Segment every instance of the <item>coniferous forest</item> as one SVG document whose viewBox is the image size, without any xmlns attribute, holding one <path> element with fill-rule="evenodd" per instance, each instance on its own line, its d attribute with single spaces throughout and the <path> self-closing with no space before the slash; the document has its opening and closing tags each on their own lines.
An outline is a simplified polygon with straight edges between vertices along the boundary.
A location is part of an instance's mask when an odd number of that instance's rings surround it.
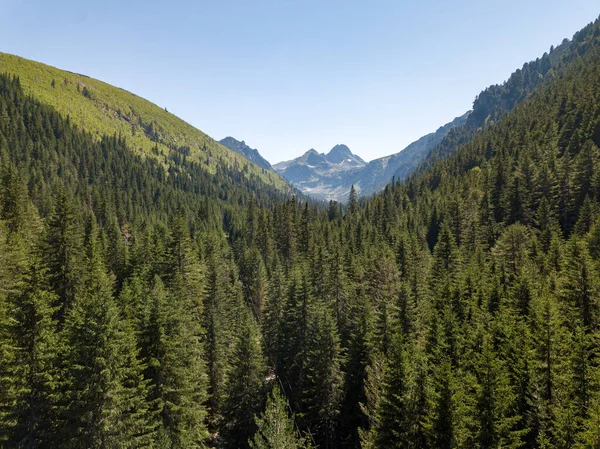
<svg viewBox="0 0 600 449">
<path fill-rule="evenodd" d="M 353 190 L 346 204 L 324 204 L 285 194 L 232 168 L 209 172 L 174 146 L 165 164 L 132 150 L 121 135 L 95 136 L 24 91 L 17 75 L 0 75 L 0 446 L 6 448 L 369 448 L 600 448 L 600 19 L 552 51 L 514 73 L 506 84 L 485 90 L 477 99 L 469 123 L 452 131 L 407 182 L 395 181 L 373 198 L 359 198 Z"/>
</svg>

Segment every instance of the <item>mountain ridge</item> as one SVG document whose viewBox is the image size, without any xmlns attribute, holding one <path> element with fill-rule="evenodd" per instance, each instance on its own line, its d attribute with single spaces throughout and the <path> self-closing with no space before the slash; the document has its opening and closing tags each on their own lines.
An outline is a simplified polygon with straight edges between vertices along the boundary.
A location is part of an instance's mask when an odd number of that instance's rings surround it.
<svg viewBox="0 0 600 449">
<path fill-rule="evenodd" d="M 323 200 L 331 199 L 332 191 L 331 186 L 340 185 L 347 174 L 352 173 L 366 166 L 366 162 L 359 156 L 353 154 L 345 144 L 337 144 L 327 153 L 320 153 L 312 148 L 297 158 L 287 161 L 283 161 L 273 165 L 274 170 L 281 175 L 302 192 L 316 199 Z"/>
<path fill-rule="evenodd" d="M 260 167 L 269 170 L 274 171 L 269 161 L 266 160 L 257 150 L 250 147 L 244 141 L 240 141 L 230 136 L 228 136 L 218 142 L 230 149 L 243 156 Z"/>
<path fill-rule="evenodd" d="M 222 145 L 200 130 L 159 106 L 131 92 L 85 75 L 78 74 L 18 56 L 0 52 L 0 72 L 17 76 L 25 93 L 56 109 L 64 117 L 69 117 L 77 125 L 91 134 L 97 139 L 104 135 L 115 135 L 123 137 L 133 152 L 159 160 L 166 168 L 175 151 L 198 163 L 207 171 L 214 174 L 219 166 L 241 172 L 248 177 L 254 176 L 284 192 L 292 192 L 285 180 L 273 172 L 257 166 L 242 156 Z"/>
<path fill-rule="evenodd" d="M 349 148 L 343 144 L 335 145 L 327 154 L 318 152 L 313 149 L 294 159 L 287 161 L 283 161 L 273 165 L 273 169 L 279 173 L 302 192 L 317 199 L 345 202 L 353 185 L 360 196 L 369 196 L 381 190 L 394 178 L 403 180 L 416 169 L 431 149 L 441 142 L 451 129 L 466 124 L 470 111 L 439 127 L 435 132 L 425 135 L 399 152 L 373 160 L 367 163 L 360 156 L 353 154 Z"/>
<path fill-rule="evenodd" d="M 355 174 L 354 179 L 350 180 L 351 185 L 355 185 L 360 195 L 365 196 L 376 193 L 384 188 L 392 179 L 405 180 L 418 166 L 428 155 L 429 151 L 442 141 L 445 136 L 453 129 L 457 127 L 465 124 L 470 114 L 470 110 L 468 112 L 441 126 L 434 132 L 427 134 L 413 142 L 399 152 L 372 161 L 360 172 Z M 347 186 L 348 192 L 351 188 Z"/>
</svg>

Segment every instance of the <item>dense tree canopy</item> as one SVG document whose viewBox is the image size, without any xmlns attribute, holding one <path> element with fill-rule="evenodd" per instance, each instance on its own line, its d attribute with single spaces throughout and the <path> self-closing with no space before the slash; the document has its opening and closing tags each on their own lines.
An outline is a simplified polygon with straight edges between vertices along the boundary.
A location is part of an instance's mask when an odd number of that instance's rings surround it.
<svg viewBox="0 0 600 449">
<path fill-rule="evenodd" d="M 24 95 L 17 78 L 0 75 L 0 447 L 181 448 L 204 447 L 243 448 L 493 448 L 598 447 L 600 443 L 600 125 L 600 22 L 577 33 L 573 41 L 516 73 L 504 86 L 485 91 L 475 102 L 479 131 L 463 130 L 448 136 L 424 168 L 405 183 L 396 182 L 373 198 L 359 200 L 353 192 L 348 206 L 315 204 L 284 197 L 255 180 L 224 170 L 210 176 L 176 148 L 166 164 L 135 154 L 119 136 L 91 136 L 40 102 Z"/>
</svg>

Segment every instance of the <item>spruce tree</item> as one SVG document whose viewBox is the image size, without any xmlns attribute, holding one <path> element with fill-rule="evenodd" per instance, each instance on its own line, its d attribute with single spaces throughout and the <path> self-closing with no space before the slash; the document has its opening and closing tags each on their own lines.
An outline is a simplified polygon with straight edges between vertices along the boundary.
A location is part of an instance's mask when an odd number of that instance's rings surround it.
<svg viewBox="0 0 600 449">
<path fill-rule="evenodd" d="M 301 376 L 298 384 L 301 390 L 297 402 L 300 422 L 315 434 L 315 438 L 319 444 L 326 448 L 335 447 L 339 424 L 338 419 L 340 411 L 342 397 L 343 375 L 341 368 L 344 360 L 341 350 L 339 335 L 335 324 L 335 320 L 330 311 L 321 302 L 309 305 L 307 322 L 308 326 L 305 343 L 301 349 Z"/>
<path fill-rule="evenodd" d="M 14 351 L 10 359 L 4 359 L 14 394 L 11 398 L 14 402 L 12 406 L 12 412 L 8 420 L 14 422 L 15 426 L 8 431 L 8 446 L 17 448 L 40 447 L 50 447 L 55 440 L 57 429 L 57 417 L 55 411 L 58 396 L 59 374 L 57 367 L 57 351 L 59 343 L 55 322 L 52 318 L 54 310 L 51 305 L 56 301 L 54 295 L 44 289 L 44 272 L 37 257 L 25 276 L 26 286 L 22 293 L 13 298 L 11 310 L 8 315 L 10 319 L 9 332 Z"/>
<path fill-rule="evenodd" d="M 276 366 L 276 359 L 280 349 L 281 341 L 281 337 L 280 332 L 287 292 L 283 270 L 278 263 L 274 268 L 272 273 L 269 291 L 265 308 L 264 318 L 262 322 L 262 331 L 264 338 L 266 355 L 273 366 Z"/>
<path fill-rule="evenodd" d="M 62 445 L 66 447 L 121 447 L 134 444 L 143 445 L 152 441 L 153 426 L 149 420 L 146 398 L 147 383 L 143 381 L 141 364 L 138 359 L 135 337 L 130 326 L 122 321 L 112 294 L 112 282 L 106 272 L 97 249 L 96 232 L 92 230 L 87 250 L 86 274 L 82 286 L 65 318 L 65 326 L 62 333 L 63 343 L 63 366 L 61 419 L 60 428 Z"/>
<path fill-rule="evenodd" d="M 356 190 L 354 186 L 355 185 L 352 185 L 349 193 L 348 202 L 348 209 L 350 213 L 350 214 L 354 214 L 357 212 L 358 208 L 358 198 Z"/>
<path fill-rule="evenodd" d="M 232 363 L 236 370 L 229 378 L 227 388 L 228 397 L 225 402 L 223 413 L 222 435 L 225 447 L 235 449 L 248 447 L 248 440 L 256 432 L 255 423 L 253 417 L 257 414 L 261 406 L 264 380 L 266 376 L 266 367 L 262 352 L 262 343 L 258 326 L 253 315 L 250 311 L 246 311 L 246 316 L 242 319 L 236 340 Z"/>
<path fill-rule="evenodd" d="M 514 413 L 514 407 L 515 395 L 502 362 L 495 354 L 489 336 L 484 335 L 480 354 L 475 363 L 476 375 L 478 382 L 476 394 L 477 402 L 475 413 L 477 418 L 477 435 L 478 447 L 485 448 L 494 448 L 507 447 L 516 448 L 522 446 L 521 438 L 524 431 L 515 429 L 520 417 Z"/>
<path fill-rule="evenodd" d="M 455 441 L 454 433 L 455 417 L 454 402 L 453 393 L 455 380 L 450 361 L 447 359 L 434 368 L 434 391 L 430 399 L 430 406 L 429 413 L 426 419 L 427 439 L 430 446 L 442 449 L 448 449 L 452 447 Z"/>
<path fill-rule="evenodd" d="M 598 296 L 598 288 L 596 282 L 597 276 L 592 265 L 586 245 L 575 237 L 573 237 L 567 246 L 567 253 L 564 268 L 562 295 L 568 308 L 572 310 L 571 320 L 582 322 L 584 326 L 594 328 L 597 326 L 599 301 Z"/>
<path fill-rule="evenodd" d="M 146 366 L 144 376 L 149 382 L 148 399 L 152 412 L 158 415 L 158 443 L 164 447 L 181 448 L 192 447 L 201 444 L 208 435 L 205 419 L 206 415 L 205 402 L 207 398 L 205 368 L 202 358 L 201 343 L 194 334 L 181 303 L 166 290 L 160 278 L 155 277 L 149 299 L 148 312 L 141 341 L 143 358 Z"/>
<path fill-rule="evenodd" d="M 268 290 L 267 273 L 262 258 L 259 253 L 257 248 L 253 246 L 245 251 L 240 262 L 240 276 L 245 300 L 247 304 L 253 312 L 256 319 L 261 322 L 263 316 Z"/>
<path fill-rule="evenodd" d="M 73 199 L 65 188 L 61 186 L 56 194 L 55 209 L 48 221 L 45 235 L 44 258 L 48 268 L 50 289 L 57 295 L 57 317 L 62 324 L 69 309 L 74 301 L 80 283 L 83 251 L 82 226 Z"/>
<path fill-rule="evenodd" d="M 404 350 L 404 345 L 401 332 L 395 331 L 390 350 L 390 354 L 383 381 L 383 394 L 377 409 L 376 427 L 374 428 L 373 449 L 396 448 L 403 448 L 407 442 L 404 438 L 405 430 L 406 432 L 404 405 L 405 401 L 404 397 L 406 389 L 406 365 Z"/>
<path fill-rule="evenodd" d="M 236 332 L 244 307 L 241 288 L 236 270 L 232 260 L 225 254 L 219 254 L 222 250 L 214 247 L 208 258 L 208 276 L 207 299 L 204 311 L 204 327 L 206 334 L 205 356 L 208 372 L 209 410 L 209 424 L 216 427 L 221 417 L 222 408 L 226 398 L 226 387 L 228 375 L 232 367 L 233 349 L 231 342 L 235 340 Z"/>
<path fill-rule="evenodd" d="M 309 449 L 311 446 L 308 439 L 299 435 L 296 427 L 294 415 L 289 416 L 289 405 L 286 399 L 282 394 L 278 385 L 275 385 L 269 395 L 264 412 L 259 416 L 255 415 L 254 419 L 257 430 L 249 444 L 251 449 Z"/>
<path fill-rule="evenodd" d="M 374 441 L 378 427 L 378 412 L 383 394 L 383 384 L 386 371 L 386 361 L 384 355 L 379 352 L 375 351 L 370 354 L 370 363 L 365 369 L 364 394 L 365 398 L 364 402 L 359 403 L 362 412 L 366 418 L 366 425 L 358 429 L 360 441 L 360 447 L 364 449 L 372 449 L 374 446 Z"/>
<path fill-rule="evenodd" d="M 359 404 L 367 402 L 365 383 L 371 355 L 373 351 L 372 333 L 373 329 L 373 319 L 370 305 L 364 296 L 360 295 L 351 302 L 348 310 L 349 322 L 343 332 L 348 336 L 345 351 L 345 362 L 343 367 L 344 375 L 344 394 L 340 417 L 341 428 L 340 433 L 345 447 L 359 447 L 360 438 L 358 429 L 369 427 L 368 418 Z"/>
</svg>

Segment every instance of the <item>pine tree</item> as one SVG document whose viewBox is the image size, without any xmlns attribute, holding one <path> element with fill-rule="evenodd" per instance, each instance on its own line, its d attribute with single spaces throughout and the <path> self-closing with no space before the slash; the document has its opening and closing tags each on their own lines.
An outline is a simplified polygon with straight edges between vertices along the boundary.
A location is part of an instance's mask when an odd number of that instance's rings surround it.
<svg viewBox="0 0 600 449">
<path fill-rule="evenodd" d="M 160 278 L 155 277 L 149 299 L 149 309 L 142 337 L 142 353 L 146 367 L 144 375 L 149 382 L 148 400 L 151 405 L 151 410 L 159 416 L 159 444 L 165 447 L 184 448 L 199 445 L 208 435 L 205 421 L 206 415 L 205 402 L 207 398 L 206 391 L 206 377 L 204 364 L 202 358 L 201 343 L 190 325 L 189 318 L 179 302 L 166 291 Z"/>
<path fill-rule="evenodd" d="M 398 330 L 394 335 L 390 350 L 390 354 L 384 377 L 383 385 L 383 395 L 379 403 L 377 410 L 376 426 L 374 429 L 373 448 L 378 449 L 382 449 L 387 448 L 391 449 L 404 447 L 407 443 L 404 437 L 406 430 L 405 424 L 404 399 L 406 388 L 406 373 L 404 347 L 401 334 Z"/>
<path fill-rule="evenodd" d="M 308 327 L 305 341 L 301 349 L 301 376 L 299 380 L 300 394 L 297 400 L 299 417 L 300 422 L 314 433 L 316 441 L 325 448 L 335 447 L 338 430 L 338 418 L 340 411 L 342 397 L 343 375 L 341 368 L 344 360 L 342 355 L 339 336 L 334 318 L 328 309 L 322 303 L 314 303 L 309 305 L 307 321 Z"/>
<path fill-rule="evenodd" d="M 255 423 L 253 417 L 260 409 L 262 398 L 264 380 L 266 376 L 266 367 L 262 352 L 262 344 L 259 329 L 254 317 L 251 312 L 247 311 L 240 324 L 240 328 L 235 345 L 232 364 L 235 368 L 235 374 L 230 377 L 227 386 L 228 397 L 224 406 L 223 415 L 222 435 L 224 442 L 224 447 L 235 449 L 247 447 L 248 440 L 256 432 Z"/>
<path fill-rule="evenodd" d="M 62 444 L 66 447 L 114 447 L 150 444 L 153 431 L 149 418 L 146 400 L 146 384 L 142 377 L 142 367 L 137 358 L 136 342 L 131 328 L 121 320 L 112 295 L 112 282 L 106 273 L 97 250 L 96 233 L 92 231 L 88 248 L 88 260 L 83 285 L 65 319 L 65 327 L 62 335 L 64 339 L 64 377 L 62 381 L 62 422 L 60 426 Z"/>
<path fill-rule="evenodd" d="M 52 318 L 53 312 L 51 305 L 55 300 L 54 295 L 43 289 L 44 273 L 37 257 L 25 276 L 26 287 L 23 292 L 13 298 L 8 329 L 14 350 L 11 359 L 4 359 L 14 393 L 10 421 L 17 424 L 8 431 L 8 445 L 15 448 L 36 447 L 49 447 L 56 431 L 56 416 L 54 412 L 57 398 L 58 374 L 56 363 L 56 357 L 58 342 L 55 323 Z"/>
<path fill-rule="evenodd" d="M 81 256 L 83 252 L 82 228 L 73 200 L 64 188 L 60 188 L 56 196 L 55 210 L 48 221 L 45 239 L 44 258 L 46 262 L 49 274 L 49 284 L 52 292 L 56 293 L 58 300 L 57 318 L 63 323 L 67 312 L 74 301 L 81 274 L 80 268 L 82 264 Z"/>
<path fill-rule="evenodd" d="M 264 412 L 259 416 L 254 417 L 255 423 L 257 430 L 249 444 L 252 449 L 309 449 L 311 446 L 307 438 L 298 435 L 295 425 L 294 415 L 290 416 L 288 411 L 289 405 L 286 399 L 282 394 L 278 386 L 275 385 L 267 400 L 266 406 Z"/>
</svg>

